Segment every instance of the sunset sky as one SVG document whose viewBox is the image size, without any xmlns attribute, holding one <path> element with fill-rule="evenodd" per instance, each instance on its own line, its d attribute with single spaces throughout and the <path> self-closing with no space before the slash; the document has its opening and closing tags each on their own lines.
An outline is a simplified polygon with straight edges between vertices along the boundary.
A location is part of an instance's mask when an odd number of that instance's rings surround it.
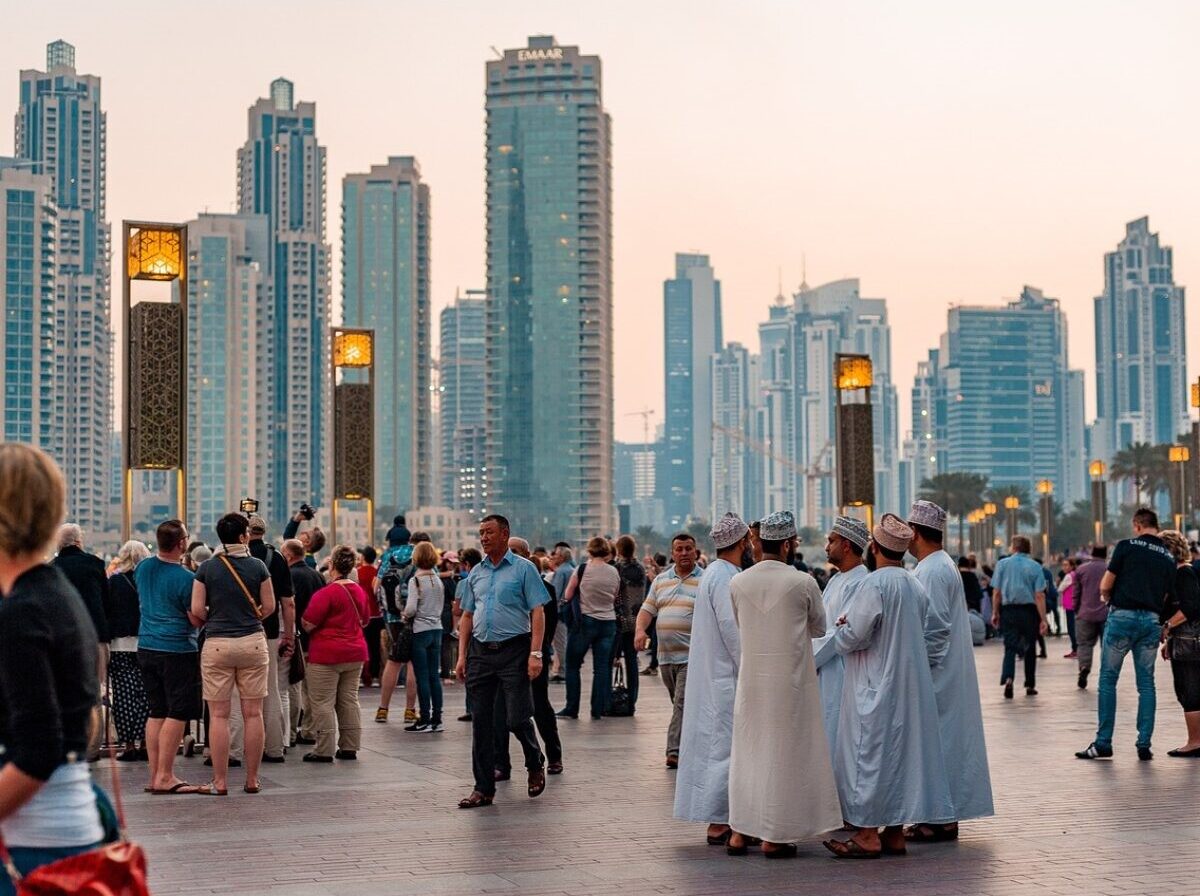
<svg viewBox="0 0 1200 896">
<path fill-rule="evenodd" d="M 1030 283 L 1061 299 L 1070 319 L 1071 365 L 1088 369 L 1088 416 L 1094 410 L 1092 299 L 1102 288 L 1102 254 L 1121 240 L 1126 222 L 1144 215 L 1175 251 L 1177 283 L 1200 290 L 1200 85 L 1194 56 L 1200 34 L 1200 4 L 1181 2 L 831 2 L 520 2 L 326 2 L 247 0 L 237 3 L 9 2 L 0 29 L 0 120 L 13 120 L 20 68 L 44 68 L 45 44 L 60 37 L 76 45 L 79 71 L 101 76 L 108 119 L 108 209 L 115 232 L 122 218 L 184 220 L 201 211 L 235 211 L 235 152 L 246 136 L 246 110 L 279 75 L 295 81 L 297 99 L 318 103 L 318 136 L 328 153 L 328 239 L 334 250 L 333 290 L 340 303 L 340 180 L 392 155 L 416 155 L 433 193 L 432 278 L 436 310 L 462 289 L 484 285 L 484 62 L 498 49 L 524 45 L 529 34 L 545 33 L 603 58 L 604 98 L 613 120 L 617 434 L 623 440 L 641 440 L 640 407 L 662 408 L 662 279 L 671 276 L 675 251 L 708 252 L 723 283 L 726 338 L 757 348 L 757 329 L 782 277 L 787 291 L 799 284 L 803 257 L 811 285 L 857 275 L 865 296 L 888 298 L 904 436 L 914 366 L 944 330 L 950 303 L 997 304 Z M 1195 303 L 1189 299 L 1189 372 L 1193 381 L 1200 366 Z"/>
</svg>

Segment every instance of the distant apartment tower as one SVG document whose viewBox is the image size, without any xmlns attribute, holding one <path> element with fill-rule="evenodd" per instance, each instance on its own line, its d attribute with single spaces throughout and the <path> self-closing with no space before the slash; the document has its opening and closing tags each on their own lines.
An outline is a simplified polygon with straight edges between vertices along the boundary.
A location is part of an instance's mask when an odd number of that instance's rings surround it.
<svg viewBox="0 0 1200 896">
<path fill-rule="evenodd" d="M 57 220 L 49 176 L 30 172 L 28 163 L 0 157 L 0 292 L 4 324 L 0 329 L 0 407 L 3 441 L 23 442 L 50 449 L 60 444 L 65 410 L 55 402 L 55 352 L 56 267 L 55 248 Z"/>
<path fill-rule="evenodd" d="M 707 255 L 677 254 L 675 258 L 675 278 L 664 282 L 664 324 L 665 456 L 663 460 L 664 480 L 659 485 L 665 500 L 669 527 L 679 528 L 689 521 L 707 519 L 712 510 L 711 469 L 713 452 L 712 381 L 711 358 L 723 345 L 720 285 Z"/>
<path fill-rule="evenodd" d="M 271 427 L 272 316 L 270 268 L 271 241 L 268 219 L 265 215 L 203 214 L 188 223 L 188 339 L 187 356 L 188 458 L 187 499 L 188 523 L 194 533 L 211 533 L 216 521 L 246 497 L 263 500 L 268 476 Z"/>
<path fill-rule="evenodd" d="M 440 484 L 441 504 L 455 510 L 465 510 L 479 516 L 484 512 L 487 497 L 485 390 L 485 336 L 486 290 L 468 289 L 441 311 L 439 326 L 439 386 L 442 480 Z"/>
<path fill-rule="evenodd" d="M 55 327 L 52 347 L 45 347 L 56 363 L 51 403 L 64 418 L 63 426 L 52 426 L 48 443 L 42 443 L 63 469 L 68 487 L 68 517 L 90 531 L 100 531 L 106 526 L 113 404 L 113 342 L 111 326 L 109 257 L 110 231 L 106 216 L 106 120 L 101 104 L 101 79 L 75 73 L 75 47 L 59 39 L 47 47 L 47 71 L 23 70 L 20 74 L 20 93 L 15 126 L 17 158 L 31 164 L 23 170 L 49 178 L 56 215 Z"/>
<path fill-rule="evenodd" d="M 270 97 L 257 100 L 248 113 L 248 138 L 237 153 L 239 213 L 267 216 L 270 243 L 270 329 L 267 349 L 271 363 L 264 402 L 270 417 L 267 478 L 261 499 L 268 518 L 281 525 L 301 502 L 327 503 L 326 475 L 330 454 L 328 393 L 330 304 L 328 259 L 330 250 L 325 240 L 325 150 L 317 143 L 315 103 L 295 103 L 293 83 L 281 77 L 270 84 Z"/>
<path fill-rule="evenodd" d="M 516 532 L 545 542 L 563 538 L 574 542 L 614 530 L 613 474 L 612 231 L 610 120 L 602 105 L 600 57 L 581 55 L 577 47 L 558 45 L 552 36 L 533 36 L 525 48 L 511 49 L 486 64 L 487 312 L 486 317 L 488 509 L 510 516 Z"/>
<path fill-rule="evenodd" d="M 948 329 L 937 352 L 930 354 L 930 367 L 923 370 L 914 393 L 914 411 L 921 395 L 930 393 L 935 419 L 931 440 L 922 435 L 924 457 L 937 458 L 937 471 L 983 474 L 994 488 L 1016 484 L 1034 496 L 1036 483 L 1044 478 L 1054 483 L 1056 498 L 1068 506 L 1083 496 L 1082 468 L 1071 453 L 1083 454 L 1084 411 L 1078 373 L 1068 370 L 1067 322 L 1057 300 L 1045 297 L 1040 290 L 1026 286 L 1018 299 L 1000 307 L 958 306 L 949 310 Z"/>
<path fill-rule="evenodd" d="M 344 326 L 369 328 L 375 331 L 375 504 L 389 516 L 436 502 L 433 496 L 432 416 L 431 412 L 430 191 L 414 157 L 390 157 L 385 165 L 373 165 L 367 174 L 347 174 L 343 181 L 342 216 L 342 286 Z"/>
<path fill-rule="evenodd" d="M 667 527 L 663 512 L 663 502 L 657 493 L 656 484 L 657 450 L 661 443 L 632 443 L 616 442 L 614 448 L 614 493 L 618 508 L 625 506 L 628 510 L 628 531 L 632 532 L 647 526 L 663 534 Z"/>
<path fill-rule="evenodd" d="M 710 358 L 711 377 L 710 411 L 712 432 L 710 457 L 711 504 L 705 515 L 708 520 L 718 520 L 724 513 L 732 511 L 744 517 L 750 516 L 761 461 L 754 445 L 751 422 L 759 389 L 759 359 L 739 343 L 731 343 Z"/>
<path fill-rule="evenodd" d="M 759 324 L 759 368 L 760 390 L 753 413 L 753 435 L 760 448 L 759 470 L 749 511 L 756 519 L 781 510 L 798 511 L 797 494 L 798 483 L 794 426 L 791 310 L 782 291 L 770 307 L 768 320 Z"/>
<path fill-rule="evenodd" d="M 1106 460 L 1135 442 L 1171 443 L 1188 428 L 1188 402 L 1184 288 L 1174 283 L 1172 248 L 1160 244 L 1159 234 L 1150 232 L 1148 217 L 1127 223 L 1125 237 L 1114 252 L 1105 253 L 1103 293 L 1095 298 L 1096 378 L 1096 431 L 1098 444 L 1092 449 Z"/>
</svg>

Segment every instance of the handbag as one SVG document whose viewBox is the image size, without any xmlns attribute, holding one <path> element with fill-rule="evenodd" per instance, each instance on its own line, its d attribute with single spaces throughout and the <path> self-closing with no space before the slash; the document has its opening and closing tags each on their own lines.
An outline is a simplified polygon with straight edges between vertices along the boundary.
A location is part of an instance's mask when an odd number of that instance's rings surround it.
<svg viewBox="0 0 1200 896">
<path fill-rule="evenodd" d="M 219 554 L 219 558 L 239 585 L 243 593 L 250 605 L 257 619 L 261 621 L 263 617 L 262 607 L 254 600 L 248 588 L 225 554 Z"/>
<path fill-rule="evenodd" d="M 23 876 L 16 867 L 6 845 L 0 835 L 0 859 L 12 882 L 18 896 L 138 896 L 150 896 L 147 879 L 146 858 L 142 848 L 127 838 L 114 744 L 110 749 L 115 804 L 118 827 L 117 839 L 98 848 L 41 866 Z"/>
<path fill-rule="evenodd" d="M 1172 661 L 1193 662 L 1200 662 L 1200 622 L 1187 622 L 1177 627 L 1171 631 L 1168 638 L 1169 656 Z"/>
<path fill-rule="evenodd" d="M 576 593 L 572 599 L 561 604 L 560 616 L 570 634 L 578 633 L 582 628 L 583 615 L 581 607 L 581 590 L 582 581 L 587 565 L 586 560 L 577 567 L 575 575 L 576 579 Z"/>
<path fill-rule="evenodd" d="M 301 646 L 297 643 L 294 648 L 289 661 L 288 678 L 289 684 L 293 685 L 301 683 L 306 678 L 306 661 Z"/>
<path fill-rule="evenodd" d="M 612 684 L 609 707 L 607 712 L 608 716 L 625 717 L 634 716 L 634 707 L 631 694 L 626 683 L 624 663 L 622 659 L 613 663 Z"/>
</svg>

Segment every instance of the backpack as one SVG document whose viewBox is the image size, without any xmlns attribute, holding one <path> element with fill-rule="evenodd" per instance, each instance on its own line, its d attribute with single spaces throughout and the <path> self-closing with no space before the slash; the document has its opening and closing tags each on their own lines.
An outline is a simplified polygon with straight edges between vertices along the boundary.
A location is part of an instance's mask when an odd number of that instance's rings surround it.
<svg viewBox="0 0 1200 896">
<path fill-rule="evenodd" d="M 385 613 L 392 617 L 401 617 L 406 596 L 404 586 L 408 577 L 406 568 L 410 566 L 413 550 L 412 545 L 401 545 L 386 552 L 382 558 L 380 572 L 378 573 L 379 585 L 382 594 Z"/>
</svg>

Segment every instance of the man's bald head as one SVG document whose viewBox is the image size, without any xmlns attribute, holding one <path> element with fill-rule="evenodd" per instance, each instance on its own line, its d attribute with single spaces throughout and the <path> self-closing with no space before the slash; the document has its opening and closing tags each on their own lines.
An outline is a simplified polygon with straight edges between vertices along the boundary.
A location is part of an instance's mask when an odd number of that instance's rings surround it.
<svg viewBox="0 0 1200 896">
<path fill-rule="evenodd" d="M 528 541 L 519 537 L 510 537 L 508 544 L 509 549 L 517 555 L 527 559 L 531 556 L 531 550 Z"/>
</svg>

